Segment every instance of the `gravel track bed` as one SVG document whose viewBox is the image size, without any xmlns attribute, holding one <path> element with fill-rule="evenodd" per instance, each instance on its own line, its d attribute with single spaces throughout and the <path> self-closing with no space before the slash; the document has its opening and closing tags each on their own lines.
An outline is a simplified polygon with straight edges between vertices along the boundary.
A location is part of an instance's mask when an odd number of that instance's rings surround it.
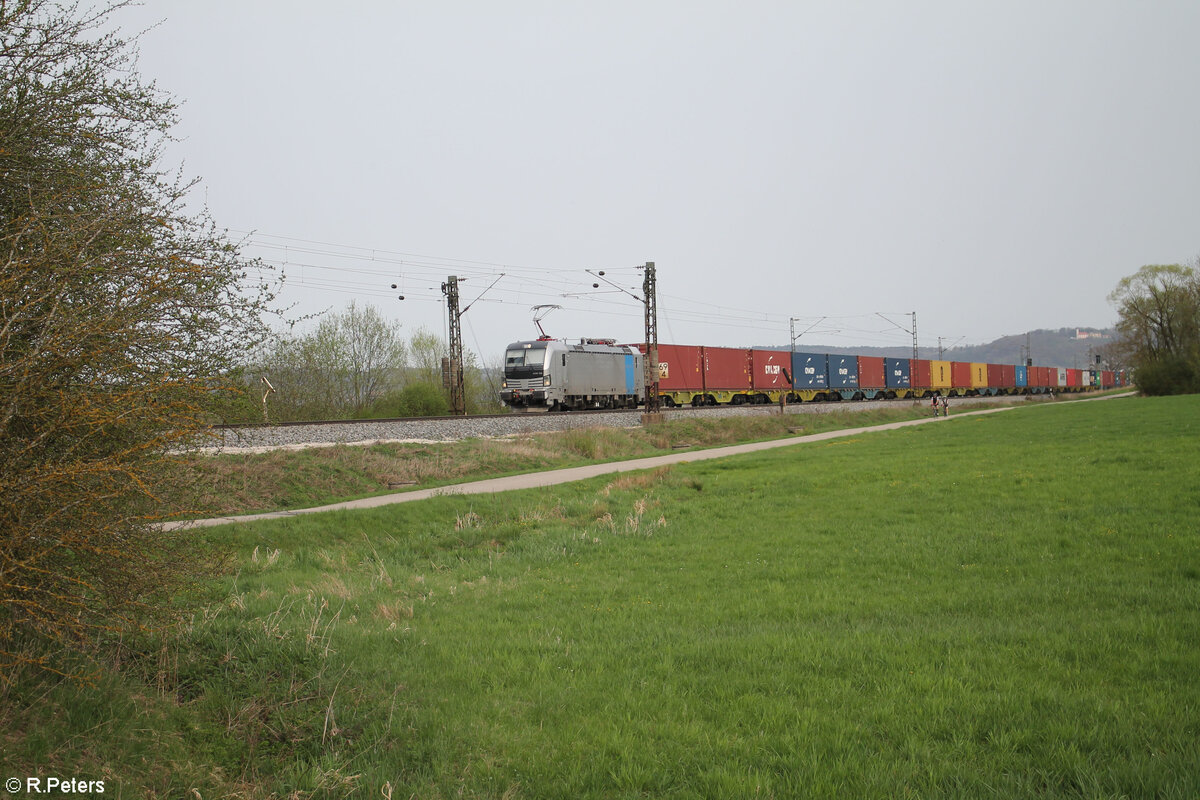
<svg viewBox="0 0 1200 800">
<path fill-rule="evenodd" d="M 534 432 L 546 432 L 595 427 L 636 427 L 642 425 L 640 412 L 614 411 L 570 414 L 525 413 L 494 417 L 467 417 L 452 419 L 369 421 L 346 424 L 267 426 L 217 430 L 221 445 L 200 448 L 204 452 L 258 452 L 274 449 L 294 449 L 342 444 L 368 444 L 386 442 L 441 442 L 472 438 L 496 438 Z M 787 413 L 797 415 L 865 411 L 890 407 L 912 407 L 914 400 L 796 404 L 787 406 Z M 780 413 L 777 406 L 733 406 L 700 409 L 684 408 L 668 409 L 663 412 L 664 419 L 677 419 L 689 416 L 726 417 Z M 1000 397 L 951 400 L 951 409 L 988 405 L 1039 401 L 1044 398 Z M 927 401 L 915 401 L 918 406 L 927 407 Z"/>
</svg>

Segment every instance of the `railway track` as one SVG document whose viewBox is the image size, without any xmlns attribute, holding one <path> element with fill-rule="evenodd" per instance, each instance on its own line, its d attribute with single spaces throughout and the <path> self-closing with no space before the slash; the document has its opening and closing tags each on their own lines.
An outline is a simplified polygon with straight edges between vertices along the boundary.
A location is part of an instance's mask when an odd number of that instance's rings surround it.
<svg viewBox="0 0 1200 800">
<path fill-rule="evenodd" d="M 464 416 L 405 418 L 377 420 L 336 420 L 217 426 L 213 428 L 213 439 L 200 449 L 205 451 L 236 452 L 305 447 L 402 441 L 419 442 L 441 442 L 472 438 L 499 437 L 534 432 L 558 431 L 590 427 L 633 427 L 641 424 L 642 411 L 638 409 L 531 413 L 510 413 Z M 913 407 L 913 399 L 794 404 L 786 407 L 786 413 L 797 415 L 845 412 L 850 413 L 888 408 Z M 663 410 L 663 417 L 668 420 L 696 416 L 712 417 L 779 414 L 779 407 L 772 405 L 751 406 L 681 407 Z M 961 399 L 951 404 L 951 414 L 958 408 L 1042 401 L 1046 398 L 1007 396 Z M 915 405 L 926 406 L 925 401 L 916 401 Z"/>
<path fill-rule="evenodd" d="M 505 412 L 493 414 L 479 414 L 473 415 L 408 417 L 369 419 L 344 419 L 297 421 L 285 421 L 270 423 L 232 423 L 213 426 L 213 430 L 221 431 L 254 430 L 266 428 L 279 428 L 313 426 L 334 426 L 343 425 L 350 426 L 371 423 L 387 423 L 430 422 L 476 419 L 482 420 L 534 416 L 576 416 L 609 413 L 641 413 L 641 409 L 597 409 L 595 410 L 548 412 Z"/>
</svg>

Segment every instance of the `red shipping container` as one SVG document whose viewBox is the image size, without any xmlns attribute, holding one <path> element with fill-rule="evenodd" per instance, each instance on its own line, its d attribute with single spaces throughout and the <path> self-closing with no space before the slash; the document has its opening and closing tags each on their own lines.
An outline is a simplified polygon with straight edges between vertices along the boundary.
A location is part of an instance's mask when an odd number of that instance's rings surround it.
<svg viewBox="0 0 1200 800">
<path fill-rule="evenodd" d="M 790 389 L 791 385 L 784 377 L 785 370 L 790 377 L 790 369 L 791 355 L 790 351 L 770 350 L 752 350 L 751 355 L 753 365 L 752 380 L 752 385 L 755 390 L 766 391 Z"/>
<path fill-rule="evenodd" d="M 931 374 L 931 361 L 924 359 L 910 359 L 911 385 L 913 389 L 928 389 L 932 385 Z"/>
<path fill-rule="evenodd" d="M 712 347 L 705 346 L 703 352 L 706 390 L 711 392 L 720 390 L 739 391 L 747 391 L 751 388 L 750 351 L 745 349 Z"/>
<path fill-rule="evenodd" d="M 1080 386 L 1081 382 L 1080 375 L 1080 370 L 1076 369 L 1067 369 L 1067 380 L 1066 385 L 1069 387 L 1075 387 Z"/>
<path fill-rule="evenodd" d="M 1111 388 L 1115 386 L 1115 372 L 1106 370 L 1101 372 L 1101 380 L 1102 388 Z"/>
<path fill-rule="evenodd" d="M 1001 365 L 988 363 L 987 365 L 987 385 L 991 388 L 997 388 L 1005 385 L 1003 381 L 1003 369 Z"/>
<path fill-rule="evenodd" d="M 951 379 L 953 388 L 970 389 L 972 386 L 971 363 L 967 362 L 951 362 Z"/>
<path fill-rule="evenodd" d="M 1016 388 L 1016 369 L 1015 365 L 1000 365 L 1001 376 L 1000 387 L 1012 390 Z"/>
<path fill-rule="evenodd" d="M 886 388 L 885 366 L 883 357 L 872 357 L 858 356 L 858 367 L 859 387 L 879 389 Z"/>
<path fill-rule="evenodd" d="M 702 348 L 698 346 L 660 344 L 658 349 L 660 390 L 671 392 L 699 392 L 703 390 L 703 369 Z"/>
</svg>

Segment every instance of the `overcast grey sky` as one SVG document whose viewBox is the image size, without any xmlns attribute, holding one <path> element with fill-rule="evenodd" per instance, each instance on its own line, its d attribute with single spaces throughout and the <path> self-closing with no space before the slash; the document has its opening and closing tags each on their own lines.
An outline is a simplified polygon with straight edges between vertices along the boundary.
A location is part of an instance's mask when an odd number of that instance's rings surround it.
<svg viewBox="0 0 1200 800">
<path fill-rule="evenodd" d="M 302 311 L 368 302 L 406 327 L 444 331 L 440 284 L 448 274 L 464 275 L 463 305 L 501 278 L 464 316 L 464 345 L 492 360 L 508 342 L 535 335 L 530 306 L 559 304 L 543 323 L 554 337 L 642 338 L 642 307 L 628 294 L 591 290 L 593 268 L 640 295 L 640 263 L 657 263 L 660 341 L 712 345 L 787 344 L 790 317 L 800 331 L 826 317 L 797 344 L 904 344 L 913 310 L 923 347 L 941 336 L 967 344 L 1043 327 L 1112 325 L 1116 316 L 1105 298 L 1119 279 L 1146 264 L 1192 261 L 1200 252 L 1200 5 L 1194 0 L 939 2 L 787 2 L 702 0 L 326 2 L 307 0 L 146 0 L 116 17 L 127 34 L 162 20 L 141 38 L 140 71 L 184 104 L 171 159 L 204 181 L 198 195 L 221 226 L 253 233 L 246 252 L 287 266 L 289 299 Z"/>
</svg>

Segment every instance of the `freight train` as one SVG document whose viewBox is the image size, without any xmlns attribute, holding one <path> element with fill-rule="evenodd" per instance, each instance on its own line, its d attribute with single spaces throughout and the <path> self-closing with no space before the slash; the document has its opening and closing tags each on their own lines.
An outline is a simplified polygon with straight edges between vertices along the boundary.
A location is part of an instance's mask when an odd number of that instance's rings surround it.
<svg viewBox="0 0 1200 800">
<path fill-rule="evenodd" d="M 658 350 L 660 396 L 664 406 L 734 404 L 920 398 L 941 395 L 953 397 L 1043 394 L 1053 392 L 1080 392 L 1129 385 L 1125 372 L 1048 367 L 737 348 L 660 344 Z M 560 340 L 541 339 L 508 345 L 500 399 L 508 406 L 524 410 L 555 410 L 597 408 L 633 408 L 644 402 L 644 345 L 619 345 L 611 339 L 585 339 L 574 345 Z"/>
</svg>

